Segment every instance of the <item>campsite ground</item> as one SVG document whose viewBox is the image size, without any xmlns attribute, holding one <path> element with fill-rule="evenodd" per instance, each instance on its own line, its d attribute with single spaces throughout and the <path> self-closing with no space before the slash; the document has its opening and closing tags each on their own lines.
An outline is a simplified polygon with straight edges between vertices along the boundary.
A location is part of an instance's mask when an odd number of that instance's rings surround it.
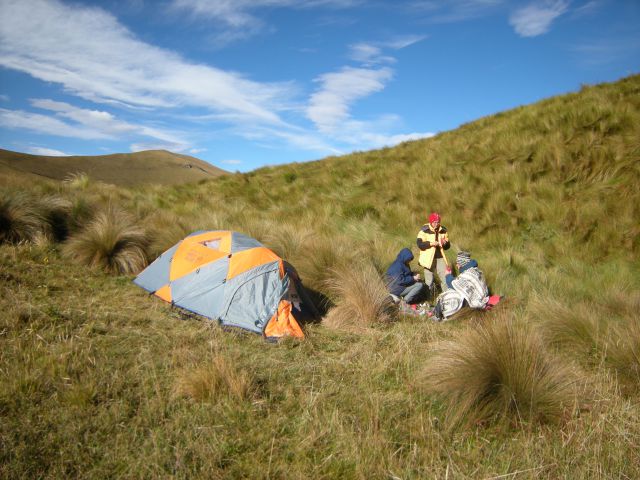
<svg viewBox="0 0 640 480">
<path fill-rule="evenodd" d="M 122 189 L 79 178 L 64 183 L 3 181 L 2 215 L 11 211 L 25 237 L 22 242 L 0 244 L 0 376 L 0 473 L 1 477 L 363 478 L 640 478 L 640 420 L 639 235 L 640 76 L 483 119 L 436 137 L 387 149 L 227 176 L 196 185 Z M 238 230 L 257 238 L 295 265 L 306 284 L 329 299 L 324 323 L 306 326 L 307 339 L 268 344 L 258 336 L 220 329 L 206 321 L 186 316 L 131 284 L 132 274 L 106 274 L 99 265 L 114 265 L 107 256 L 85 254 L 104 251 L 104 237 L 74 243 L 107 206 L 129 212 L 114 230 L 153 257 L 189 232 L 200 228 Z M 493 313 L 475 313 L 455 322 L 436 324 L 417 317 L 395 317 L 380 300 L 381 274 L 401 247 L 411 245 L 427 211 L 440 210 L 456 249 L 469 248 L 480 262 L 493 290 L 508 297 Z M 70 257 L 99 259 L 93 269 Z M 62 221 L 70 240 L 56 238 Z M 422 180 L 427 170 L 431 180 L 427 189 Z"/>
</svg>

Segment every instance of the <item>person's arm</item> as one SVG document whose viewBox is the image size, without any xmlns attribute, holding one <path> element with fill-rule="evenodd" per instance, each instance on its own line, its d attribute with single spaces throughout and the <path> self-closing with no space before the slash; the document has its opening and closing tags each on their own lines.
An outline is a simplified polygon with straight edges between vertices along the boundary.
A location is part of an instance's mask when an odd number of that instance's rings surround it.
<svg viewBox="0 0 640 480">
<path fill-rule="evenodd" d="M 441 246 L 444 250 L 448 250 L 451 246 L 448 238 L 448 233 L 446 228 L 445 227 L 441 227 L 441 236 L 440 238 L 441 242 Z"/>
<path fill-rule="evenodd" d="M 411 285 L 415 283 L 415 280 L 413 272 L 408 268 L 407 268 L 402 271 L 400 278 L 400 284 L 405 287 Z"/>
<path fill-rule="evenodd" d="M 431 242 L 422 238 L 421 238 L 420 234 L 424 232 L 424 230 L 421 230 L 418 235 L 417 240 L 417 245 L 419 249 L 423 251 L 426 250 L 430 248 L 436 247 L 439 245 L 435 242 Z"/>
<path fill-rule="evenodd" d="M 454 278 L 453 274 L 449 271 L 446 275 L 445 277 L 445 281 L 447 285 L 449 288 L 453 288 L 453 286 L 452 281 L 453 283 Z"/>
<path fill-rule="evenodd" d="M 422 240 L 419 236 L 417 239 L 417 245 L 420 250 L 426 250 L 432 247 L 431 242 L 430 242 L 426 240 Z"/>
</svg>

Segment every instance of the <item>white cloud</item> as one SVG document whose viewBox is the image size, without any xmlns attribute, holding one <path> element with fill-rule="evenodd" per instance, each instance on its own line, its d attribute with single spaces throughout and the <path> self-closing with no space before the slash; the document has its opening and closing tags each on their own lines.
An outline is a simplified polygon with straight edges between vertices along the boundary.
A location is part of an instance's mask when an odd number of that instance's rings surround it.
<svg viewBox="0 0 640 480">
<path fill-rule="evenodd" d="M 151 138 L 174 145 L 180 145 L 182 149 L 186 148 L 186 142 L 174 133 L 156 128 L 143 125 L 137 125 L 119 120 L 109 112 L 104 111 L 84 109 L 76 107 L 67 103 L 46 99 L 31 99 L 31 103 L 34 107 L 55 112 L 57 117 L 67 119 L 88 130 L 96 132 L 106 138 L 116 139 L 134 135 L 147 137 Z"/>
<path fill-rule="evenodd" d="M 387 147 L 392 146 L 405 141 L 414 140 L 431 137 L 435 134 L 431 132 L 418 132 L 406 134 L 391 134 L 385 133 L 391 130 L 396 130 L 401 127 L 401 123 L 400 119 L 392 115 L 378 117 L 375 121 L 365 121 L 349 120 L 340 124 L 340 128 L 335 130 L 333 137 L 344 144 L 356 149 L 365 149 Z"/>
<path fill-rule="evenodd" d="M 0 66 L 26 73 L 43 81 L 61 84 L 68 92 L 92 101 L 150 108 L 178 108 L 184 106 L 195 106 L 217 112 L 233 114 L 257 122 L 276 123 L 280 122 L 277 112 L 288 96 L 288 85 L 256 83 L 237 73 L 187 61 L 177 54 L 148 44 L 138 39 L 110 14 L 99 8 L 68 6 L 56 0 L 2 0 L 1 5 L 4 21 L 0 22 Z"/>
<path fill-rule="evenodd" d="M 568 10 L 569 3 L 564 0 L 554 0 L 535 3 L 530 4 L 513 12 L 509 19 L 510 25 L 515 29 L 516 33 L 523 37 L 533 37 L 541 35 L 548 32 L 553 21 Z"/>
<path fill-rule="evenodd" d="M 45 115 L 17 110 L 0 109 L 0 125 L 13 129 L 22 129 L 38 133 L 73 138 L 88 140 L 103 139 L 114 139 L 114 137 L 99 131 L 79 125 L 73 125 L 65 122 L 57 118 Z"/>
<path fill-rule="evenodd" d="M 223 164 L 234 165 L 239 165 L 243 163 L 241 160 L 231 159 L 227 159 L 229 160 L 223 160 L 219 162 Z"/>
<path fill-rule="evenodd" d="M 253 28 L 260 27 L 263 22 L 250 12 L 260 9 L 269 8 L 315 8 L 319 7 L 346 8 L 361 4 L 362 0 L 173 0 L 171 4 L 172 9 L 188 11 L 195 16 L 219 20 L 234 28 Z"/>
<path fill-rule="evenodd" d="M 141 143 L 135 143 L 130 145 L 131 152 L 137 152 L 151 150 L 165 150 L 175 152 L 182 152 L 188 147 L 184 144 L 179 143 L 163 142 L 143 142 Z"/>
<path fill-rule="evenodd" d="M 359 43 L 350 46 L 350 58 L 356 61 L 365 63 L 369 62 L 374 58 L 381 56 L 381 50 L 379 47 L 369 44 L 363 43 Z"/>
<path fill-rule="evenodd" d="M 194 155 L 205 152 L 208 150 L 205 148 L 193 148 L 189 150 L 189 153 Z"/>
<path fill-rule="evenodd" d="M 170 7 L 171 12 L 187 12 L 194 19 L 210 21 L 214 31 L 208 36 L 212 45 L 221 48 L 231 43 L 247 39 L 260 33 L 274 29 L 257 16 L 256 11 L 271 8 L 293 8 L 297 9 L 314 8 L 323 8 L 343 9 L 360 4 L 364 0 L 172 0 Z"/>
<path fill-rule="evenodd" d="M 315 81 L 321 84 L 321 88 L 311 96 L 306 116 L 311 119 L 321 132 L 326 133 L 334 132 L 336 128 L 350 117 L 349 109 L 351 104 L 357 100 L 382 90 L 393 75 L 393 71 L 388 68 L 373 69 L 344 67 L 341 71 L 320 75 Z"/>
<path fill-rule="evenodd" d="M 7 102 L 11 99 L 10 98 L 9 96 L 4 94 L 0 94 L 0 101 Z"/>
<path fill-rule="evenodd" d="M 414 44 L 426 38 L 424 35 L 406 35 L 404 36 L 399 36 L 387 41 L 369 42 L 360 42 L 349 46 L 349 58 L 364 65 L 370 65 L 388 63 L 396 63 L 396 58 L 383 54 L 383 49 L 388 48 L 399 50 Z"/>
<path fill-rule="evenodd" d="M 385 43 L 387 46 L 396 50 L 405 48 L 419 42 L 423 40 L 428 37 L 425 35 L 402 35 L 404 36 L 399 36 Z"/>
<path fill-rule="evenodd" d="M 420 14 L 428 15 L 428 19 L 433 22 L 440 23 L 447 23 L 460 22 L 484 16 L 490 13 L 505 3 L 505 0 L 452 0 L 444 1 L 422 0 L 415 0 L 407 4 L 409 9 Z"/>
<path fill-rule="evenodd" d="M 64 152 L 57 150 L 44 147 L 39 147 L 28 147 L 27 152 L 35 155 L 50 156 L 71 156 Z"/>
<path fill-rule="evenodd" d="M 628 36 L 624 36 L 616 39 L 608 38 L 591 38 L 588 43 L 584 43 L 570 47 L 570 50 L 576 54 L 578 62 L 583 66 L 589 68 L 600 67 L 617 62 L 625 58 L 639 58 L 640 54 L 640 38 L 637 36 Z"/>
</svg>

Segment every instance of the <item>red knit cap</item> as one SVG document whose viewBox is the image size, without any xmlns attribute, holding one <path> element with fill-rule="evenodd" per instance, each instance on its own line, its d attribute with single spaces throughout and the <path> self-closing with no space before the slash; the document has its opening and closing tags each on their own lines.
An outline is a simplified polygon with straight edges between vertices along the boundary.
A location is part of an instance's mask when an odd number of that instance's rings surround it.
<svg viewBox="0 0 640 480">
<path fill-rule="evenodd" d="M 440 222 L 441 218 L 439 214 L 435 212 L 434 212 L 430 214 L 429 219 L 429 223 Z"/>
</svg>

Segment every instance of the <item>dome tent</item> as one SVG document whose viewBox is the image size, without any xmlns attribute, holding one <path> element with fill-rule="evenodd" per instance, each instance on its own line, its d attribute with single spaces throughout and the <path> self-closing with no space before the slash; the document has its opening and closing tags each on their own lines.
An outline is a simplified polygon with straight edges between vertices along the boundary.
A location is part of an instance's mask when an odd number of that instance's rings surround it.
<svg viewBox="0 0 640 480">
<path fill-rule="evenodd" d="M 166 251 L 137 276 L 134 283 L 171 304 L 219 322 L 221 325 L 239 327 L 271 338 L 284 336 L 305 337 L 294 314 L 300 307 L 298 291 L 303 288 L 293 269 L 289 275 L 287 265 L 280 257 L 256 240 L 240 233 L 229 231 L 200 231 L 191 234 Z M 296 302 L 292 302 L 292 292 Z"/>
</svg>

